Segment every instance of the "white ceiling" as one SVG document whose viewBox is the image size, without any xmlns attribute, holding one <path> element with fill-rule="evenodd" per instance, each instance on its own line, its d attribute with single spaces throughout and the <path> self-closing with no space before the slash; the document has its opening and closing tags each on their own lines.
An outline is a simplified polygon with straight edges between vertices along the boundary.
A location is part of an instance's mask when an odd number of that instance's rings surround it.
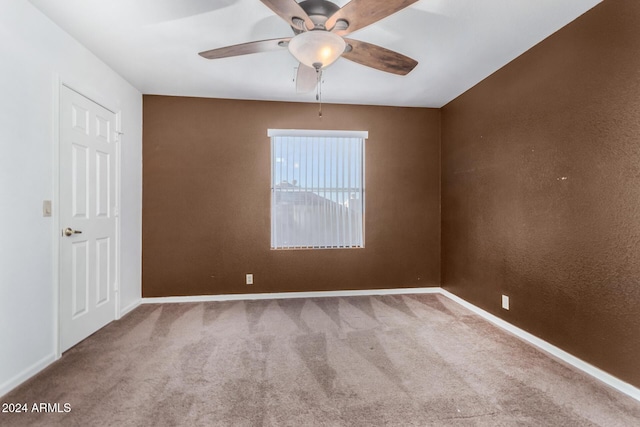
<svg viewBox="0 0 640 427">
<path fill-rule="evenodd" d="M 169 95 L 240 99 L 315 102 L 315 94 L 296 94 L 293 78 L 297 61 L 285 50 L 208 61 L 196 54 L 200 51 L 257 40 L 292 36 L 291 27 L 258 0 L 29 0 L 39 9 L 143 93 Z M 430 107 L 441 107 L 501 67 L 594 6 L 602 0 L 421 0 L 413 5 L 349 36 L 400 52 L 419 61 L 419 65 L 405 77 L 381 72 L 341 58 L 324 72 L 323 102 L 358 104 Z M 348 0 L 334 0 L 341 7 Z"/>
</svg>

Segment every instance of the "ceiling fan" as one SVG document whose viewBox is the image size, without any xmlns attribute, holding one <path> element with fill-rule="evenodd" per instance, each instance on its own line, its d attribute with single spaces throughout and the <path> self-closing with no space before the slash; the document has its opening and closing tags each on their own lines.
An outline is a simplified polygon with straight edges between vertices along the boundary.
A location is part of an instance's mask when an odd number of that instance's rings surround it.
<svg viewBox="0 0 640 427">
<path fill-rule="evenodd" d="M 251 42 L 199 52 L 201 56 L 208 59 L 214 59 L 286 49 L 300 62 L 296 79 L 296 91 L 302 93 L 312 91 L 320 78 L 320 71 L 341 57 L 371 68 L 399 75 L 406 75 L 414 69 L 418 62 L 404 55 L 373 44 L 343 37 L 376 22 L 417 2 L 419 0 L 352 0 L 342 8 L 328 0 L 304 0 L 299 3 L 294 0 L 260 0 L 290 25 L 294 33 L 293 37 L 278 38 Z"/>
</svg>

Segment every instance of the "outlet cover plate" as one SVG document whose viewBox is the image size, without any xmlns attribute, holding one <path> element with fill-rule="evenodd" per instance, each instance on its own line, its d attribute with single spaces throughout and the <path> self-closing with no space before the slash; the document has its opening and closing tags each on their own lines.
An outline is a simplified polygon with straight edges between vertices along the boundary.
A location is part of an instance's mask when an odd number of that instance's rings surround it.
<svg viewBox="0 0 640 427">
<path fill-rule="evenodd" d="M 506 310 L 509 310 L 509 296 L 505 295 L 502 295 L 502 308 Z"/>
</svg>

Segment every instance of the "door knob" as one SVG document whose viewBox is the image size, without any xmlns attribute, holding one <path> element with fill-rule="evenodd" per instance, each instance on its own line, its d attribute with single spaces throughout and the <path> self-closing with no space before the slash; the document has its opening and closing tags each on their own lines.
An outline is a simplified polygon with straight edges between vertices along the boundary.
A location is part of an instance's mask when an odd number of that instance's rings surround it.
<svg viewBox="0 0 640 427">
<path fill-rule="evenodd" d="M 72 228 L 68 227 L 67 228 L 63 230 L 64 235 L 67 236 L 71 236 L 74 234 L 82 234 L 82 231 L 78 230 L 73 230 Z"/>
</svg>

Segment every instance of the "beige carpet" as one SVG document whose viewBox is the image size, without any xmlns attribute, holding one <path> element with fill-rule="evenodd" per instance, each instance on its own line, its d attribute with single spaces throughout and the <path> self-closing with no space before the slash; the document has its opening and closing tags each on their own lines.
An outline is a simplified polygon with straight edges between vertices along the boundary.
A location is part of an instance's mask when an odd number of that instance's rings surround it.
<svg viewBox="0 0 640 427">
<path fill-rule="evenodd" d="M 640 403 L 551 358 L 440 295 L 408 295 L 180 304 L 144 305 L 80 343 L 50 367 L 0 400 L 4 402 L 39 403 L 69 403 L 70 413 L 0 414 L 0 424 L 11 426 L 33 425 L 54 426 L 269 426 L 342 425 L 365 426 L 389 425 L 408 426 L 640 426 Z"/>
</svg>

